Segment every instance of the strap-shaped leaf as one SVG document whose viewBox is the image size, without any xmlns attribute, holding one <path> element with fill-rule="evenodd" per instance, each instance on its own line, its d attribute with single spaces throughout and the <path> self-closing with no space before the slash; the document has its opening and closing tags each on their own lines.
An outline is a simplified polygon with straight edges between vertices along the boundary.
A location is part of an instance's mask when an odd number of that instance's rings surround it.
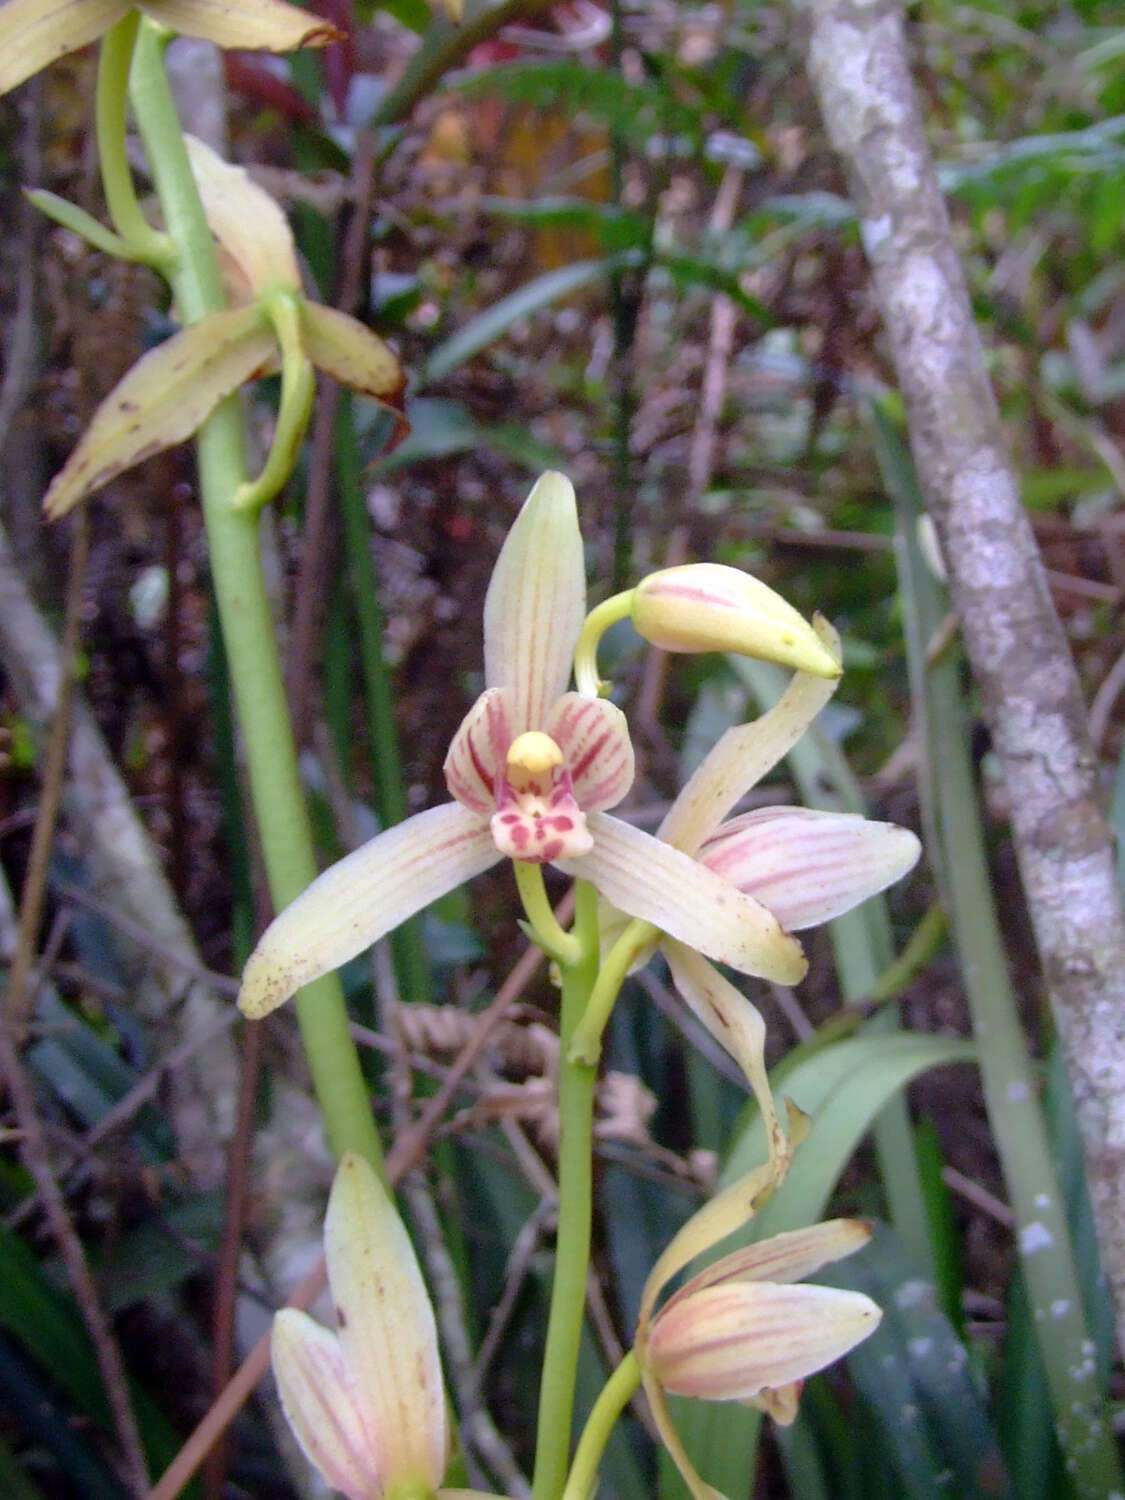
<svg viewBox="0 0 1125 1500">
<path fill-rule="evenodd" d="M 100 405 L 82 439 L 47 491 L 43 508 L 51 520 L 60 517 L 80 500 L 135 463 L 190 437 L 218 403 L 265 367 L 276 352 L 276 339 L 262 309 L 254 305 L 212 314 L 174 336 L 138 361 Z"/>
</svg>

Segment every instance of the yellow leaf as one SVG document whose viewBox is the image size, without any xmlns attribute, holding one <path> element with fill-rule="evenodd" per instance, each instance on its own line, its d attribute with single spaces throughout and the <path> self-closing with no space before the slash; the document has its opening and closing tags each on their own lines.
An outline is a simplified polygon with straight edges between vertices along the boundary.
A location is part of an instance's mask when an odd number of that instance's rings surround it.
<svg viewBox="0 0 1125 1500">
<path fill-rule="evenodd" d="M 128 0 L 5 0 L 0 7 L 0 93 L 7 92 L 57 59 L 94 41 L 130 11 Z"/>
<path fill-rule="evenodd" d="M 76 503 L 132 465 L 189 437 L 220 401 L 266 367 L 276 355 L 276 340 L 263 309 L 252 306 L 214 313 L 176 335 L 138 361 L 102 403 L 69 460 L 50 485 L 43 506 L 49 519 L 57 519 Z"/>
</svg>

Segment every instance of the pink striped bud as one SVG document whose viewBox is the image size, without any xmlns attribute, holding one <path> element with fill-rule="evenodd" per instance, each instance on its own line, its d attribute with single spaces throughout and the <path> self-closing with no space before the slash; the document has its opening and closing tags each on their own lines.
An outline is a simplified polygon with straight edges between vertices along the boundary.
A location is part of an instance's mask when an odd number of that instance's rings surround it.
<svg viewBox="0 0 1125 1500">
<path fill-rule="evenodd" d="M 721 564 L 699 563 L 663 570 L 647 576 L 632 593 L 632 621 L 639 634 L 653 644 L 680 653 L 727 651 L 774 662 L 824 678 L 839 678 L 842 668 L 810 624 L 778 594 L 748 573 Z"/>
</svg>

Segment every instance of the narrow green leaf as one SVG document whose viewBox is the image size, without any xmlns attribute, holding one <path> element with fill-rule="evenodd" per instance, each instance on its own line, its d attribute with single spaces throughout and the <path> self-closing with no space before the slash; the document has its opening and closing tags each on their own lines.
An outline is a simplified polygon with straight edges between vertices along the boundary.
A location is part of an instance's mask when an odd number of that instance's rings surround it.
<svg viewBox="0 0 1125 1500">
<path fill-rule="evenodd" d="M 892 1231 L 877 1224 L 871 1241 L 862 1254 L 824 1269 L 817 1278 L 827 1284 L 864 1292 L 884 1309 L 884 1319 L 874 1334 L 848 1356 L 849 1367 L 861 1393 L 880 1415 L 880 1439 L 891 1455 L 906 1494 L 915 1500 L 948 1495 L 960 1500 L 980 1500 L 1012 1494 L 997 1438 L 972 1375 L 966 1349 L 938 1307 L 934 1286 L 922 1277 Z"/>
<path fill-rule="evenodd" d="M 621 261 L 620 256 L 583 261 L 548 272 L 534 279 L 478 314 L 430 354 L 418 376 L 418 388 L 422 389 L 444 378 L 497 340 L 517 322 L 582 288 L 604 280 Z"/>
<path fill-rule="evenodd" d="M 925 563 L 916 539 L 923 498 L 901 433 L 881 411 L 874 412 L 877 453 L 899 517 L 896 542 L 914 700 L 927 751 L 923 791 L 936 837 L 931 852 L 949 914 L 980 1049 L 981 1076 L 987 1109 L 1017 1227 L 1016 1240 L 1050 1389 L 1056 1430 L 1078 1495 L 1089 1500 L 1125 1490 L 1105 1406 L 1060 1188 L 1037 1095 L 1037 1079 L 1024 1037 L 990 881 L 968 742 L 957 652 L 948 652 L 930 665 L 925 648 L 948 608 L 940 586 Z"/>
</svg>

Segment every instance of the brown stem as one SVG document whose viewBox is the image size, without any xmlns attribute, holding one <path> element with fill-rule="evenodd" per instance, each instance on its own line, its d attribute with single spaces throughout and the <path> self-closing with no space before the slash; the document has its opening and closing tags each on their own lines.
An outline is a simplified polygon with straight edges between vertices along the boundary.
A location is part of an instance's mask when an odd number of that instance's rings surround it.
<svg viewBox="0 0 1125 1500">
<path fill-rule="evenodd" d="M 1110 833 L 1096 792 L 1096 768 L 1080 686 L 1012 467 L 909 70 L 900 7 L 894 0 L 806 0 L 811 26 L 809 69 L 832 143 L 843 158 L 908 414 L 911 441 L 919 478 L 942 539 L 965 642 L 1009 792 L 1013 838 L 1078 1114 L 1101 1254 L 1115 1300 L 1119 1341 L 1125 1348 L 1125 925 Z"/>
</svg>

